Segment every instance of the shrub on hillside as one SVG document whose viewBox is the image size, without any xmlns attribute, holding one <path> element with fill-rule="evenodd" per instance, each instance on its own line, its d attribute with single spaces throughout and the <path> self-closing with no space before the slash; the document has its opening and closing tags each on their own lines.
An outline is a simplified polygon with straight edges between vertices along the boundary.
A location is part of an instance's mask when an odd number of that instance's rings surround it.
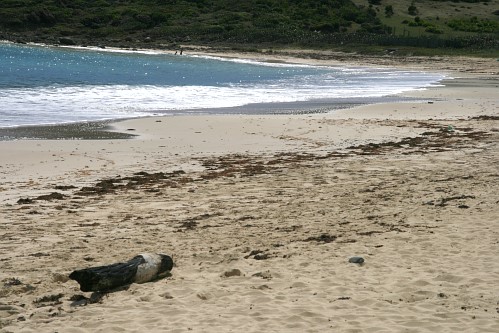
<svg viewBox="0 0 499 333">
<path fill-rule="evenodd" d="M 392 5 L 388 5 L 386 6 L 385 7 L 385 15 L 386 17 L 390 17 L 394 15 L 393 5 L 392 7 Z"/>
<path fill-rule="evenodd" d="M 499 33 L 499 22 L 495 21 L 488 20 L 482 19 L 478 19 L 477 17 L 473 17 L 470 19 L 454 19 L 447 22 L 448 26 L 455 30 L 462 31 L 470 32 L 491 33 Z"/>
<path fill-rule="evenodd" d="M 418 14 L 418 12 L 417 7 L 413 4 L 415 3 L 411 3 L 411 4 L 408 8 L 408 14 L 414 16 Z"/>
</svg>

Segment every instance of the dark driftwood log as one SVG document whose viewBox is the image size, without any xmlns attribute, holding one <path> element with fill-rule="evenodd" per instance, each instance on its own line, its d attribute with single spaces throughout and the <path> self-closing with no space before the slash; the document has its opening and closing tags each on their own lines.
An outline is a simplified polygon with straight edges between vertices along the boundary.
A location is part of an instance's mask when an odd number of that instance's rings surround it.
<svg viewBox="0 0 499 333">
<path fill-rule="evenodd" d="M 80 290 L 84 292 L 93 291 L 107 291 L 133 283 L 142 283 L 151 281 L 160 278 L 173 269 L 173 261 L 170 256 L 159 254 L 141 254 L 124 263 L 117 263 L 105 266 L 94 267 L 73 271 L 69 276 L 69 278 L 77 281 L 80 285 Z"/>
</svg>

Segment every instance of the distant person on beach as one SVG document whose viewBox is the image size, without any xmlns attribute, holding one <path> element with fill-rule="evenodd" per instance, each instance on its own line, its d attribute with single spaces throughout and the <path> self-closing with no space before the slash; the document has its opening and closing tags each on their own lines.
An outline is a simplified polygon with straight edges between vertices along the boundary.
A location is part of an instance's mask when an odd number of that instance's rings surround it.
<svg viewBox="0 0 499 333">
<path fill-rule="evenodd" d="M 183 53 L 183 48 L 181 48 L 180 51 L 180 55 L 184 54 Z"/>
</svg>

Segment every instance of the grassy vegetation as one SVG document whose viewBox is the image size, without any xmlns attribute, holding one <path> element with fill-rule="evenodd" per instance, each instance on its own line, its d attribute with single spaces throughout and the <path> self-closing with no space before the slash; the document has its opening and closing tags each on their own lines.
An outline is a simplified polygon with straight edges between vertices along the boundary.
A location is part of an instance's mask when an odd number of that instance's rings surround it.
<svg viewBox="0 0 499 333">
<path fill-rule="evenodd" d="M 360 8 L 372 7 L 377 13 L 381 23 L 391 28 L 392 46 L 414 51 L 421 54 L 476 54 L 497 57 L 499 53 L 499 2 L 494 0 L 352 0 Z"/>
<path fill-rule="evenodd" d="M 429 26 L 433 26 L 440 33 L 450 38 L 475 36 L 482 33 L 489 34 L 497 38 L 499 34 L 499 2 L 491 0 L 380 0 L 378 5 L 373 6 L 377 13 L 382 23 L 390 27 L 395 35 L 403 35 L 414 36 L 427 35 L 424 33 L 435 33 L 426 29 Z M 482 30 L 476 29 L 472 30 L 458 29 L 450 22 L 465 22 L 474 17 L 485 26 L 492 27 Z M 371 0 L 352 0 L 359 7 L 366 7 L 370 5 Z M 393 14 L 388 17 L 385 13 L 385 7 L 392 7 Z M 417 18 L 425 24 L 417 24 L 416 19 Z M 410 7 L 415 8 L 411 12 Z"/>
<path fill-rule="evenodd" d="M 230 45 L 287 46 L 374 49 L 381 47 L 465 49 L 469 53 L 499 49 L 499 31 L 498 20 L 499 6 L 496 1 L 465 0 L 467 2 L 435 0 L 311 0 L 247 0 L 243 1 L 225 0 L 1 0 L 0 5 L 0 38 L 12 39 L 19 38 L 32 41 L 52 43 L 105 44 L 125 47 L 150 45 L 154 47 L 166 47 L 180 43 L 219 44 Z"/>
</svg>

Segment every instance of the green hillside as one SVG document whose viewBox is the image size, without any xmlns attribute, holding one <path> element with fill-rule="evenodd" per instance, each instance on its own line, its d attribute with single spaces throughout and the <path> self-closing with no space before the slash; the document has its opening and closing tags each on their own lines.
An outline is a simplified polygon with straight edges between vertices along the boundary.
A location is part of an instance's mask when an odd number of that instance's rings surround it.
<svg viewBox="0 0 499 333">
<path fill-rule="evenodd" d="M 352 0 L 358 8 L 371 8 L 375 10 L 381 23 L 391 30 L 390 39 L 385 41 L 385 45 L 404 46 L 412 46 L 422 48 L 441 48 L 453 50 L 464 50 L 464 54 L 477 53 L 484 55 L 499 56 L 499 0 Z"/>
<path fill-rule="evenodd" d="M 417 1 L 411 0 L 352 0 L 359 8 L 372 6 L 378 14 L 378 16 L 382 23 L 387 25 L 392 28 L 392 32 L 397 35 L 411 35 L 416 36 L 428 34 L 458 37 L 468 36 L 476 34 L 496 33 L 496 38 L 499 31 L 499 1 L 495 0 L 421 0 Z"/>
<path fill-rule="evenodd" d="M 166 47 L 181 43 L 192 43 L 214 45 L 262 45 L 320 47 L 398 46 L 417 47 L 484 49 L 499 49 L 499 0 L 440 1 L 436 0 L 404 1 L 378 0 L 148 0 L 1 0 L 0 5 L 0 38 L 39 42 L 94 45 L 101 44 L 125 47 L 142 46 Z"/>
</svg>

